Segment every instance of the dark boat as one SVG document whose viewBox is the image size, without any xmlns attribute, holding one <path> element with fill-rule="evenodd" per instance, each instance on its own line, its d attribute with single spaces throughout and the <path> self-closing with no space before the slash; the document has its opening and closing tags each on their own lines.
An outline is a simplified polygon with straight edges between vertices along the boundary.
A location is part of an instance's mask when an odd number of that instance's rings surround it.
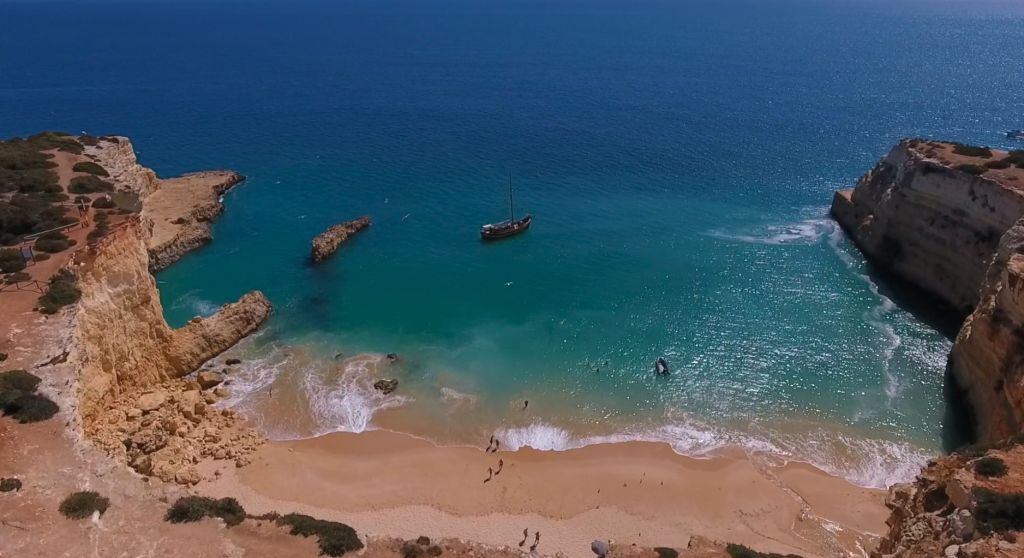
<svg viewBox="0 0 1024 558">
<path fill-rule="evenodd" d="M 1013 130 L 1006 132 L 1006 138 L 1013 139 L 1024 140 L 1024 130 Z"/>
<path fill-rule="evenodd" d="M 669 368 L 666 361 L 663 357 L 659 357 L 656 361 L 655 369 L 657 374 L 662 375 L 667 375 L 669 372 Z"/>
<path fill-rule="evenodd" d="M 510 218 L 504 221 L 483 225 L 480 231 L 481 238 L 485 240 L 493 240 L 505 238 L 524 232 L 529 228 L 532 222 L 532 215 L 528 215 L 518 220 L 515 218 L 512 192 L 512 181 L 510 175 L 509 180 L 509 200 Z"/>
</svg>

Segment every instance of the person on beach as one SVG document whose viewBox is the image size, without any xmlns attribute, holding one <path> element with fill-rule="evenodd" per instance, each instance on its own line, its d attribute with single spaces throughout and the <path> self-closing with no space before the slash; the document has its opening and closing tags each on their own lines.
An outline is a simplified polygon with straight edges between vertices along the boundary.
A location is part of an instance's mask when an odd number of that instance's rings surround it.
<svg viewBox="0 0 1024 558">
<path fill-rule="evenodd" d="M 532 546 L 531 544 L 530 551 L 531 552 L 535 552 L 538 546 L 539 546 L 540 536 L 540 532 L 538 531 L 536 532 L 535 533 L 535 541 Z"/>
<path fill-rule="evenodd" d="M 492 450 L 493 453 L 495 453 L 499 450 L 500 444 L 500 440 L 496 438 L 494 440 L 494 447 Z"/>
<path fill-rule="evenodd" d="M 523 409 L 524 411 L 528 408 L 529 402 L 528 400 L 525 400 Z"/>
<path fill-rule="evenodd" d="M 519 543 L 519 547 L 523 547 L 528 537 L 528 528 L 524 528 L 523 533 L 523 540 Z"/>
<path fill-rule="evenodd" d="M 503 459 L 499 459 L 498 468 L 496 472 L 495 471 L 495 476 L 497 476 L 502 471 L 503 467 Z"/>
<path fill-rule="evenodd" d="M 485 452 L 489 452 L 492 450 L 492 446 L 494 446 L 496 439 L 494 435 L 492 434 L 490 438 L 489 443 L 486 449 L 485 448 Z"/>
<path fill-rule="evenodd" d="M 487 483 L 487 482 L 491 481 L 494 475 L 493 470 L 493 468 L 489 467 L 488 470 L 489 474 L 488 478 L 483 481 L 483 483 Z"/>
</svg>

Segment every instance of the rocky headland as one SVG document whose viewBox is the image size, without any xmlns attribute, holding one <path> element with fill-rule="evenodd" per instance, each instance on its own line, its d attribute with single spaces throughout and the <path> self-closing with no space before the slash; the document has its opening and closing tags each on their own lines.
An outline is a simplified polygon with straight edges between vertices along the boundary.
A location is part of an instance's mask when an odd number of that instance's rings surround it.
<svg viewBox="0 0 1024 558">
<path fill-rule="evenodd" d="M 875 555 L 902 557 L 948 556 L 953 557 L 1021 556 L 1024 549 L 1015 543 L 1024 523 L 1024 470 L 1018 436 L 1024 431 L 1024 207 L 1024 151 L 1010 152 L 943 142 L 904 139 L 851 189 L 836 192 L 830 213 L 873 264 L 904 279 L 946 304 L 954 314 L 967 315 L 956 337 L 947 365 L 952 379 L 967 398 L 976 440 L 994 446 L 986 450 L 940 458 L 927 466 L 914 484 L 894 487 L 887 503 L 892 510 L 889 532 Z M 975 463 L 983 458 L 1006 464 L 1005 472 L 979 480 Z M 1017 521 L 984 521 L 1015 514 Z"/>
<path fill-rule="evenodd" d="M 313 261 L 315 263 L 321 262 L 330 256 L 352 235 L 370 226 L 371 220 L 369 216 L 364 216 L 357 219 L 345 222 L 332 226 L 312 240 L 312 248 L 311 252 Z"/>
</svg>

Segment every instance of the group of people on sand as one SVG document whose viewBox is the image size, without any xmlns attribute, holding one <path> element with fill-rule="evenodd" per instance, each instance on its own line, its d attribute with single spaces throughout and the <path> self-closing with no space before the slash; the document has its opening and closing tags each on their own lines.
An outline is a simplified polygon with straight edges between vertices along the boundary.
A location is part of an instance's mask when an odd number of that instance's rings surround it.
<svg viewBox="0 0 1024 558">
<path fill-rule="evenodd" d="M 490 481 L 502 471 L 503 467 L 503 459 L 499 459 L 497 470 L 492 467 L 488 467 L 488 478 L 482 482 L 486 483 Z M 485 453 L 496 453 L 500 446 L 500 441 L 493 435 L 491 435 L 488 446 L 485 450 Z"/>
<path fill-rule="evenodd" d="M 529 549 L 531 553 L 535 551 L 539 545 L 540 539 L 540 534 L 539 530 L 535 532 L 534 542 Z M 519 547 L 523 547 L 528 539 L 528 529 L 524 529 L 523 533 L 524 537 L 522 541 L 519 542 Z"/>
</svg>

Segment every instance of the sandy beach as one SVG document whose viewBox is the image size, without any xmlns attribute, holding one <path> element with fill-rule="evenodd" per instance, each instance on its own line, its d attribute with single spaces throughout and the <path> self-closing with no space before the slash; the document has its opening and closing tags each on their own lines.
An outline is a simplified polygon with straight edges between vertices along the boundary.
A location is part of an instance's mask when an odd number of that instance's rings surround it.
<svg viewBox="0 0 1024 558">
<path fill-rule="evenodd" d="M 349 523 L 362 533 L 412 538 L 422 534 L 467 539 L 497 546 L 517 547 L 524 528 L 530 529 L 529 547 L 537 529 L 543 534 L 538 553 L 588 557 L 591 540 L 609 539 L 621 545 L 685 547 L 691 535 L 747 544 L 763 550 L 814 556 L 859 555 L 885 531 L 884 491 L 859 488 L 806 465 L 794 464 L 776 468 L 760 468 L 740 454 L 700 460 L 677 455 L 667 445 L 641 442 L 597 445 L 561 452 L 526 450 L 491 453 L 471 447 L 438 447 L 429 442 L 394 432 L 374 431 L 358 434 L 340 433 L 305 440 L 269 443 L 258 451 L 252 464 L 242 469 L 222 467 L 217 480 L 199 485 L 202 494 L 235 496 L 252 512 L 296 510 Z M 503 469 L 487 483 L 488 467 L 497 470 L 501 459 Z"/>
</svg>

